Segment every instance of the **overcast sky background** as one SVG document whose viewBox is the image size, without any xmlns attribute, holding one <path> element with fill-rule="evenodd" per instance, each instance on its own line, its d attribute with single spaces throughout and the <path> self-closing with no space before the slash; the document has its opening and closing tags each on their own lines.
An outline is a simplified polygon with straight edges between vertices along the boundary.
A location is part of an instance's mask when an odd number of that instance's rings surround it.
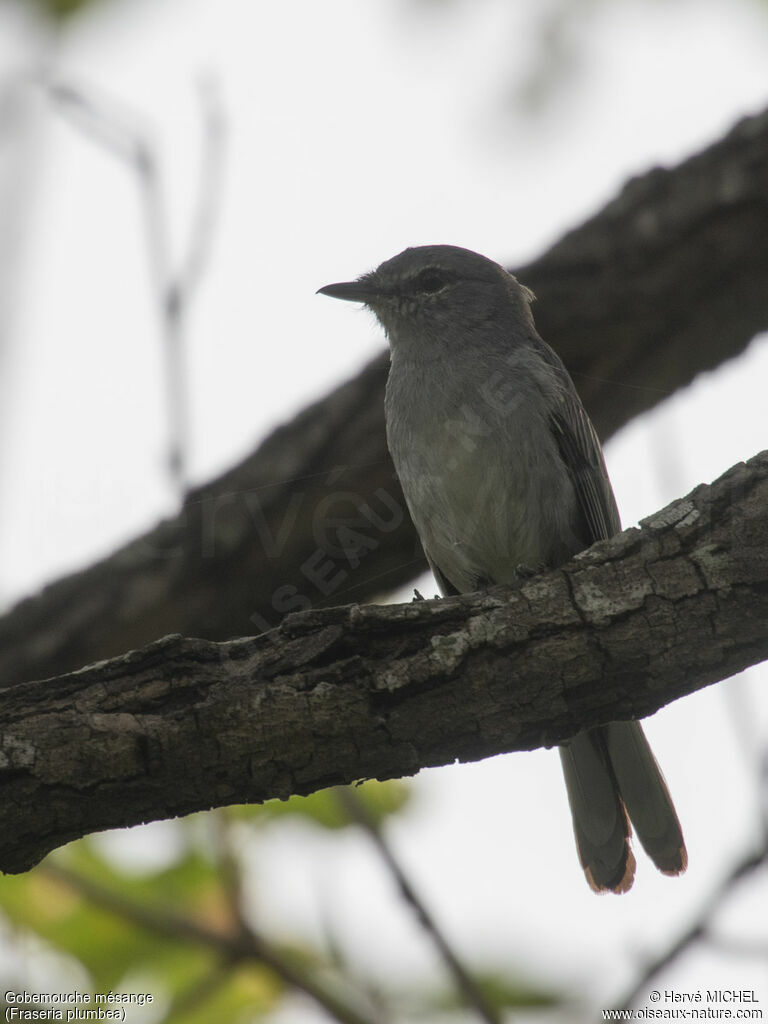
<svg viewBox="0 0 768 1024">
<path fill-rule="evenodd" d="M 589 3 L 566 6 L 565 61 L 549 71 L 540 28 L 555 4 L 478 0 L 440 4 L 399 0 L 297 0 L 275 4 L 227 0 L 116 2 L 48 41 L 13 4 L 0 4 L 0 66 L 8 78 L 41 67 L 132 114 L 162 154 L 175 255 L 182 252 L 194 201 L 201 143 L 195 83 L 204 75 L 217 84 L 228 119 L 228 141 L 221 216 L 210 268 L 190 314 L 189 345 L 193 478 L 201 482 L 239 459 L 269 430 L 367 361 L 383 343 L 370 315 L 314 295 L 319 285 L 356 276 L 409 245 L 446 242 L 473 248 L 510 266 L 528 260 L 610 199 L 629 176 L 678 161 L 717 138 L 740 117 L 768 104 L 768 6 L 757 0 Z M 124 164 L 51 111 L 42 94 L 23 93 L 0 133 L 0 216 L 7 227 L 0 264 L 2 315 L 0 586 L 6 603 L 108 552 L 176 507 L 164 470 L 165 423 L 159 333 L 135 179 Z M 391 829 L 394 843 L 433 908 L 469 959 L 492 960 L 601 1003 L 622 992 L 641 962 L 677 933 L 756 832 L 755 752 L 768 735 L 764 669 L 674 704 L 646 724 L 684 824 L 691 863 L 685 878 L 665 880 L 640 853 L 636 886 L 624 899 L 592 896 L 578 869 L 558 757 L 543 751 L 421 773 L 412 810 Z M 328 917 L 350 958 L 382 977 L 436 970 L 431 952 L 362 839 L 319 836 L 298 825 L 274 831 L 254 851 L 260 922 L 288 935 L 298 927 L 320 937 Z M 606 457 L 625 526 L 765 447 L 768 346 L 763 338 L 740 360 L 706 377 L 623 431 L 607 446 Z M 675 988 L 756 988 L 768 1010 L 765 963 L 716 955 L 697 947 L 674 968 Z M 730 902 L 722 931 L 765 938 L 766 873 Z M 160 824 L 119 840 L 130 857 L 161 855 L 170 831 Z M 540 76 L 552 88 L 535 110 L 521 103 L 526 84 Z M 296 1003 L 285 1021 L 317 1019 Z"/>
</svg>

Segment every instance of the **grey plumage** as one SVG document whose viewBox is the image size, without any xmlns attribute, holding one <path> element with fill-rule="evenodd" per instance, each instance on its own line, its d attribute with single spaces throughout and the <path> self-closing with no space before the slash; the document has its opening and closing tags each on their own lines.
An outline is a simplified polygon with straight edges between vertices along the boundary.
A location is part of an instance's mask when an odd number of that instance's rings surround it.
<svg viewBox="0 0 768 1024">
<path fill-rule="evenodd" d="M 354 282 L 326 286 L 321 293 L 364 303 L 373 310 L 386 331 L 392 355 L 385 401 L 388 443 L 415 526 L 444 595 L 517 580 L 521 565 L 533 569 L 557 566 L 585 547 L 620 530 L 620 521 L 597 436 L 560 358 L 537 335 L 530 309 L 532 295 L 498 264 L 469 250 L 443 245 L 407 249 Z M 687 857 L 679 824 L 665 784 L 639 723 L 617 723 L 579 735 L 560 749 L 579 855 L 589 884 L 597 891 L 625 892 L 632 884 L 635 863 L 629 842 L 631 818 L 641 843 L 662 872 L 677 874 L 685 869 Z"/>
</svg>

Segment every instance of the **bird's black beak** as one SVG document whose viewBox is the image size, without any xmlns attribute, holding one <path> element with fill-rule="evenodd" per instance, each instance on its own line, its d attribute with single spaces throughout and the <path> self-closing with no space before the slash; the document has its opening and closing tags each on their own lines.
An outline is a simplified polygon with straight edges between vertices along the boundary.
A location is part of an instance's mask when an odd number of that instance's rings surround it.
<svg viewBox="0 0 768 1024">
<path fill-rule="evenodd" d="M 317 293 L 344 300 L 368 303 L 375 300 L 380 294 L 380 290 L 375 289 L 370 281 L 363 278 L 356 281 L 330 284 L 320 288 Z"/>
</svg>

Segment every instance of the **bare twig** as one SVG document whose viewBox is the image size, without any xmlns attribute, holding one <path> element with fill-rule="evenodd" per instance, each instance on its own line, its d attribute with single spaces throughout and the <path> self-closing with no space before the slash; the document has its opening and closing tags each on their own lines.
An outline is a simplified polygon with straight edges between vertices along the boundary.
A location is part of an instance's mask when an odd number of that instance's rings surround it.
<svg viewBox="0 0 768 1024">
<path fill-rule="evenodd" d="M 709 947 L 727 955 L 742 959 L 755 959 L 768 961 L 768 941 L 749 939 L 738 936 L 717 934 L 708 931 L 703 938 Z"/>
<path fill-rule="evenodd" d="M 768 747 L 763 752 L 759 765 L 759 813 L 765 842 L 768 846 Z"/>
<path fill-rule="evenodd" d="M 217 808 L 211 814 L 215 829 L 216 852 L 220 878 L 227 900 L 232 920 L 240 934 L 247 936 L 252 932 L 245 916 L 244 905 L 242 867 L 234 849 L 232 838 L 232 823 L 229 808 Z"/>
<path fill-rule="evenodd" d="M 363 994 L 380 1024 L 395 1024 L 395 1014 L 389 1003 L 389 998 L 380 981 L 371 974 L 359 969 L 358 965 L 351 960 L 338 932 L 336 909 L 332 891 L 317 877 L 315 887 L 319 903 L 318 907 L 325 954 L 329 963 L 336 972 L 347 981 L 349 985 Z"/>
<path fill-rule="evenodd" d="M 198 82 L 198 90 L 203 142 L 197 190 L 197 201 L 184 254 L 177 277 L 180 290 L 186 299 L 187 305 L 199 287 L 205 273 L 212 250 L 223 191 L 223 178 L 226 137 L 226 121 L 223 105 L 215 79 L 207 76 Z"/>
<path fill-rule="evenodd" d="M 229 933 L 210 928 L 190 916 L 181 914 L 169 907 L 150 906 L 127 898 L 115 891 L 61 865 L 49 861 L 39 869 L 50 877 L 67 886 L 95 905 L 139 927 L 178 942 L 202 946 L 219 954 L 224 962 L 234 963 L 251 961 L 260 962 L 269 968 L 288 985 L 310 997 L 342 1024 L 378 1024 L 375 1020 L 343 999 L 327 985 L 303 971 L 254 931 Z"/>
<path fill-rule="evenodd" d="M 417 892 L 383 835 L 382 831 L 354 790 L 348 787 L 339 787 L 334 791 L 337 799 L 351 820 L 364 829 L 371 839 L 385 865 L 396 883 L 403 898 L 411 907 L 420 923 L 432 940 L 467 1006 L 476 1010 L 480 1018 L 490 1024 L 501 1024 L 501 1018 L 497 1009 L 488 999 L 460 958 Z"/>
<path fill-rule="evenodd" d="M 54 82 L 48 86 L 48 92 L 58 110 L 82 131 L 127 164 L 136 174 L 143 209 L 150 274 L 162 326 L 168 422 L 168 471 L 178 498 L 186 493 L 189 437 L 189 405 L 185 360 L 187 315 L 194 293 L 199 289 L 212 247 L 220 200 L 225 133 L 225 121 L 218 93 L 210 81 L 206 81 L 199 89 L 200 107 L 203 130 L 203 148 L 197 198 L 187 245 L 178 270 L 174 270 L 170 242 L 170 231 L 161 164 L 149 135 L 134 115 L 69 83 Z"/>
<path fill-rule="evenodd" d="M 141 142 L 141 129 L 134 114 L 111 100 L 108 107 L 105 100 L 96 100 L 93 95 L 88 95 L 71 83 L 53 81 L 46 84 L 48 94 L 56 109 L 85 135 L 123 161 L 130 167 L 135 168 L 140 158 Z"/>
<path fill-rule="evenodd" d="M 690 925 L 665 951 L 648 963 L 632 987 L 614 1006 L 629 1010 L 637 1000 L 646 995 L 651 981 L 671 966 L 689 947 L 699 940 L 708 939 L 712 920 L 738 883 L 768 862 L 768 843 L 764 843 L 759 849 L 751 851 L 735 864 L 729 873 L 708 896 Z"/>
<path fill-rule="evenodd" d="M 649 963 L 619 1005 L 625 1009 L 630 1009 L 634 1002 L 645 995 L 651 981 L 666 969 L 696 941 L 704 941 L 711 946 L 732 954 L 759 956 L 768 954 L 767 948 L 719 936 L 713 929 L 713 922 L 717 912 L 741 880 L 768 863 L 768 815 L 765 792 L 768 779 L 768 749 L 760 750 L 756 735 L 749 724 L 744 692 L 740 691 L 741 700 L 731 701 L 734 719 L 742 746 L 748 745 L 747 763 L 758 770 L 758 820 L 762 826 L 762 834 L 757 848 L 746 854 L 736 863 L 728 874 L 708 896 L 690 925 L 668 948 Z"/>
<path fill-rule="evenodd" d="M 218 962 L 209 971 L 198 978 L 172 1000 L 162 1020 L 162 1024 L 179 1020 L 184 1014 L 197 1010 L 203 1002 L 210 998 L 229 981 L 234 964 Z"/>
<path fill-rule="evenodd" d="M 244 892 L 243 866 L 235 848 L 233 832 L 234 821 L 229 808 L 218 808 L 213 813 L 216 826 L 217 857 L 220 879 L 226 895 L 235 928 L 248 939 L 253 938 L 254 933 L 246 911 Z M 340 978 L 347 982 L 350 989 L 359 992 L 369 1005 L 378 1024 L 384 1024 L 391 1019 L 391 1015 L 381 996 L 365 979 L 353 978 L 330 929 L 326 929 L 326 942 L 330 963 Z"/>
</svg>

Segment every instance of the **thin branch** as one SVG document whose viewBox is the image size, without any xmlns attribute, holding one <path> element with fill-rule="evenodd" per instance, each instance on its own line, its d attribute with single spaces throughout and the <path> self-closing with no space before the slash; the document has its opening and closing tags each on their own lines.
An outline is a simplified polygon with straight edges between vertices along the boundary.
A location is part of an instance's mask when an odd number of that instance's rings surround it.
<svg viewBox="0 0 768 1024">
<path fill-rule="evenodd" d="M 239 933 L 243 935 L 251 935 L 251 930 L 245 914 L 242 867 L 234 849 L 232 838 L 232 822 L 227 808 L 218 808 L 211 814 L 215 829 L 219 875 L 227 900 L 232 919 Z"/>
<path fill-rule="evenodd" d="M 755 959 L 768 961 L 768 941 L 753 940 L 742 936 L 724 935 L 707 930 L 702 938 L 710 948 L 738 959 Z"/>
<path fill-rule="evenodd" d="M 378 1024 L 363 1012 L 351 1006 L 318 979 L 311 977 L 288 960 L 266 940 L 252 930 L 246 934 L 239 932 L 232 934 L 212 929 L 193 918 L 164 906 L 161 910 L 155 902 L 150 906 L 127 898 L 119 893 L 61 865 L 49 861 L 39 869 L 73 890 L 90 902 L 138 927 L 177 942 L 188 943 L 210 949 L 230 963 L 253 961 L 264 964 L 288 985 L 313 999 L 334 1018 L 343 1024 Z"/>
<path fill-rule="evenodd" d="M 217 856 L 220 879 L 226 895 L 235 929 L 248 940 L 258 941 L 258 937 L 251 925 L 246 910 L 244 894 L 244 882 L 242 864 L 236 852 L 233 840 L 233 820 L 227 808 L 220 808 L 213 812 L 216 825 Z M 371 1008 L 376 1020 L 380 1024 L 392 1018 L 387 1007 L 383 1005 L 380 993 L 372 991 L 367 984 L 360 985 L 351 978 L 342 959 L 338 955 L 338 949 L 329 935 L 328 947 L 330 954 L 330 961 L 339 977 L 344 979 L 350 989 L 354 988 Z"/>
<path fill-rule="evenodd" d="M 338 937 L 331 913 L 331 909 L 326 902 L 320 902 L 321 924 L 325 951 L 331 966 L 347 983 L 361 993 L 366 1000 L 380 1024 L 395 1024 L 394 1012 L 389 1005 L 388 995 L 377 980 L 371 975 L 357 969 L 356 965 L 351 963 Z M 322 888 L 317 892 L 320 898 L 327 894 Z"/>
<path fill-rule="evenodd" d="M 186 1013 L 199 1010 L 201 1003 L 209 999 L 229 982 L 233 969 L 236 965 L 230 962 L 221 962 L 214 965 L 209 971 L 198 978 L 173 998 L 160 1024 L 175 1022 Z"/>
<path fill-rule="evenodd" d="M 184 297 L 184 305 L 188 308 L 200 287 L 209 263 L 218 224 L 223 193 L 224 159 L 226 152 L 227 125 L 224 107 L 216 80 L 207 75 L 198 82 L 198 94 L 202 133 L 202 153 L 199 168 L 199 178 L 196 192 L 197 200 L 184 253 L 177 276 L 178 289 Z"/>
<path fill-rule="evenodd" d="M 130 168 L 135 170 L 140 160 L 143 140 L 142 131 L 134 113 L 112 100 L 108 103 L 84 92 L 72 83 L 54 80 L 43 83 L 54 106 L 69 122 L 86 136 L 124 162 Z"/>
<path fill-rule="evenodd" d="M 173 267 L 170 226 L 161 165 L 154 145 L 136 117 L 103 97 L 98 98 L 69 83 L 54 82 L 46 86 L 56 108 L 89 137 L 123 161 L 135 172 L 142 204 L 150 275 L 162 326 L 168 425 L 168 471 L 180 500 L 186 493 L 189 437 L 189 408 L 186 363 L 186 318 L 195 292 L 199 289 L 213 244 L 221 190 L 225 136 L 225 121 L 217 90 L 211 82 L 200 83 L 199 94 L 203 144 L 199 181 L 188 241 L 177 272 Z"/>
<path fill-rule="evenodd" d="M 766 767 L 768 763 L 768 747 L 758 753 L 756 740 L 750 729 L 745 729 L 745 734 L 739 739 L 751 741 L 752 762 L 757 762 L 758 772 L 757 798 L 758 804 L 756 816 L 762 827 L 760 840 L 757 849 L 744 855 L 733 867 L 729 873 L 709 895 L 688 927 L 667 949 L 648 963 L 630 990 L 622 999 L 620 1005 L 624 1009 L 629 1009 L 637 1000 L 646 996 L 650 982 L 663 972 L 697 941 L 701 941 L 735 955 L 740 948 L 744 955 L 758 956 L 767 952 L 755 946 L 718 936 L 713 927 L 715 915 L 740 881 L 768 863 L 768 823 L 765 818 L 766 804 Z M 737 724 L 744 719 L 740 714 Z M 745 707 L 739 706 L 739 710 L 743 712 Z"/>
<path fill-rule="evenodd" d="M 691 923 L 665 951 L 648 963 L 630 990 L 625 993 L 615 1004 L 616 1008 L 630 1010 L 637 1001 L 647 996 L 649 984 L 658 976 L 671 967 L 674 962 L 695 943 L 709 937 L 709 930 L 714 916 L 740 882 L 768 863 L 768 843 L 760 848 L 747 854 L 735 864 L 729 873 L 706 899 Z"/>
<path fill-rule="evenodd" d="M 497 1009 L 488 999 L 460 958 L 431 913 L 427 908 L 399 862 L 377 823 L 354 791 L 348 787 L 340 787 L 335 790 L 336 798 L 351 820 L 357 824 L 368 834 L 387 869 L 392 876 L 404 900 L 410 905 L 417 919 L 432 940 L 467 1007 L 476 1011 L 480 1018 L 490 1024 L 501 1024 L 501 1017 Z"/>
</svg>

